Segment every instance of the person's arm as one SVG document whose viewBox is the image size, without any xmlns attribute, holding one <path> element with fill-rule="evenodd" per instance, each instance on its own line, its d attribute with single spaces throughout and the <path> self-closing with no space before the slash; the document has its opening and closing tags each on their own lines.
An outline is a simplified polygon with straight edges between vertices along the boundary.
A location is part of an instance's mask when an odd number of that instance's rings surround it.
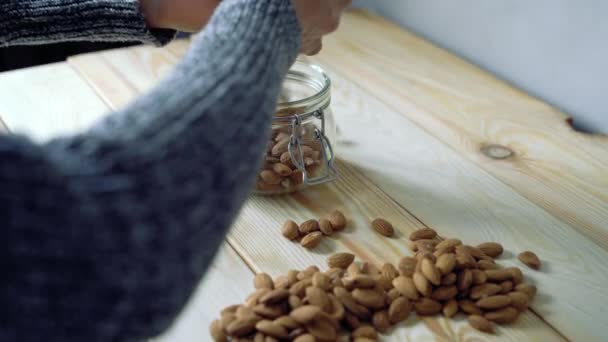
<svg viewBox="0 0 608 342">
<path fill-rule="evenodd" d="M 0 135 L 0 225 L 3 235 L 0 241 L 0 322 L 0 341 L 140 341 L 160 333 L 171 324 L 201 278 L 251 188 L 261 160 L 281 82 L 299 49 L 300 30 L 292 2 L 285 0 L 223 0 L 209 24 L 171 75 L 152 90 L 125 109 L 113 114 L 85 134 L 55 140 L 39 146 L 23 137 Z"/>
<path fill-rule="evenodd" d="M 167 12 L 164 4 L 162 10 L 158 5 L 169 3 L 171 0 L 106 0 L 1 0 L 0 5 L 0 47 L 19 45 L 31 45 L 70 41 L 120 41 L 152 43 L 158 45 L 164 44 L 170 41 L 175 35 L 174 27 L 165 25 L 158 26 L 154 24 L 176 24 L 173 12 Z M 170 17 L 160 15 L 165 13 L 170 14 Z M 152 23 L 147 21 L 148 14 Z M 203 2 L 212 0 L 199 0 Z"/>
</svg>

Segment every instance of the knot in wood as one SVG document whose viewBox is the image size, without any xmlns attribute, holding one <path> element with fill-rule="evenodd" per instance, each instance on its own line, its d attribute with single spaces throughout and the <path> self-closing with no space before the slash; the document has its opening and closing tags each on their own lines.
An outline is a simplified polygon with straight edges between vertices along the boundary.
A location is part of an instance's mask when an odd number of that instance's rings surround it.
<svg viewBox="0 0 608 342">
<path fill-rule="evenodd" d="M 511 149 L 505 146 L 497 144 L 492 144 L 481 147 L 481 152 L 488 157 L 494 159 L 505 159 L 511 157 L 514 153 Z"/>
</svg>

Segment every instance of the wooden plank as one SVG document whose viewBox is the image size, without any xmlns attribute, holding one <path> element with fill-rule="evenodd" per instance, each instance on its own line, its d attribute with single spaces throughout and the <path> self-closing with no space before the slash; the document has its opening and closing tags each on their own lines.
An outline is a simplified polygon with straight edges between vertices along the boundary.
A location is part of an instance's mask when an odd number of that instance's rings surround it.
<svg viewBox="0 0 608 342">
<path fill-rule="evenodd" d="M 558 218 L 568 223 L 602 247 L 608 248 L 608 147 L 608 137 L 586 135 L 573 131 L 567 123 L 566 115 L 518 90 L 445 51 L 382 19 L 366 12 L 356 11 L 344 17 L 340 31 L 325 40 L 325 49 L 318 59 L 329 68 L 338 71 L 383 101 L 482 168 Z M 505 145 L 515 153 L 509 159 L 497 160 L 489 158 L 480 151 L 489 144 Z"/>
<path fill-rule="evenodd" d="M 422 227 L 421 223 L 348 164 L 341 163 L 342 175 L 339 181 L 334 184 L 313 189 L 295 195 L 276 198 L 272 197 L 254 197 L 247 204 L 228 237 L 232 245 L 256 271 L 262 270 L 275 275 L 286 272 L 290 268 L 306 266 L 312 264 L 322 266 L 326 255 L 336 250 L 350 250 L 362 259 L 379 263 L 385 261 L 395 262 L 399 256 L 409 254 L 405 249 L 405 236 L 413 230 Z M 341 208 L 349 215 L 351 228 L 337 239 L 326 239 L 320 247 L 312 253 L 283 239 L 278 230 L 280 223 L 287 218 L 294 218 L 300 220 L 321 215 L 336 207 Z M 430 318 L 420 322 L 412 319 L 406 325 L 408 329 L 403 326 L 390 335 L 390 340 L 399 341 L 422 338 L 449 339 L 459 340 L 473 336 L 484 340 L 488 337 L 472 330 L 463 320 L 445 320 L 441 318 Z M 501 333 L 497 338 L 501 340 L 536 340 L 541 339 L 558 340 L 562 338 L 558 333 L 529 311 L 514 326 L 501 328 Z M 382 216 L 398 224 L 398 238 L 389 240 L 380 237 L 369 229 L 369 219 Z M 126 64 L 119 70 L 133 70 L 139 66 L 135 64 L 129 64 L 129 58 L 123 58 Z M 86 72 L 86 65 L 81 66 L 80 73 Z M 102 73 L 117 72 L 109 68 Z M 133 49 L 128 53 L 137 53 L 137 49 Z M 112 89 L 108 89 L 108 94 L 114 93 Z"/>
<path fill-rule="evenodd" d="M 85 84 L 70 67 L 65 64 L 52 64 L 39 67 L 9 72 L 0 74 L 0 114 L 5 124 L 12 132 L 26 134 L 38 141 L 45 141 L 58 134 L 71 134 L 82 130 L 99 118 L 99 111 L 104 112 L 106 108 L 89 86 Z"/>
<path fill-rule="evenodd" d="M 408 120 L 397 110 L 391 108 L 334 72 L 329 72 L 333 82 L 332 103 L 341 134 L 337 153 L 345 162 L 362 171 L 366 177 L 423 222 L 446 236 L 460 237 L 469 242 L 500 241 L 509 252 L 503 264 L 521 266 L 512 255 L 528 249 L 539 253 L 545 265 L 541 272 L 529 270 L 526 274 L 539 288 L 545 298 L 534 302 L 532 307 L 542 318 L 573 340 L 601 340 L 608 321 L 602 313 L 608 302 L 608 295 L 603 284 L 608 284 L 607 252 L 563 222 L 557 219 L 450 149 Z M 587 293 L 583 298 L 579 294 L 583 287 Z"/>
<path fill-rule="evenodd" d="M 229 245 L 225 244 L 216 256 L 214 261 L 187 305 L 177 319 L 175 323 L 166 333 L 154 340 L 158 342 L 181 342 L 204 341 L 209 339 L 209 326 L 213 320 L 218 319 L 220 311 L 229 305 L 242 303 L 248 294 L 253 293 L 253 273 Z"/>
<path fill-rule="evenodd" d="M 137 47 L 129 49 L 110 50 L 105 52 L 80 55 L 68 58 L 68 62 L 89 84 L 106 103 L 118 108 L 123 107 L 139 94 L 146 91 L 155 84 L 157 80 L 170 71 L 177 60 L 177 58 L 167 50 L 148 47 Z M 177 42 L 170 45 L 176 51 L 185 43 Z M 130 68 L 125 70 L 124 66 Z"/>
</svg>

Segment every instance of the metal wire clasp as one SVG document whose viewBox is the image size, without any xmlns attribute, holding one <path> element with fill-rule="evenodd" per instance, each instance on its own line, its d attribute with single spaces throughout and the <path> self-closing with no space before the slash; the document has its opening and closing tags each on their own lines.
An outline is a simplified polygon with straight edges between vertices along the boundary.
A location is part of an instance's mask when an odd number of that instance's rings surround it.
<svg viewBox="0 0 608 342">
<path fill-rule="evenodd" d="M 313 133 L 314 140 L 319 142 L 321 146 L 321 154 L 326 165 L 322 174 L 316 177 L 310 177 L 306 168 L 302 148 L 301 135 L 302 117 L 307 117 L 312 113 L 294 114 L 291 124 L 291 135 L 288 147 L 288 151 L 291 158 L 292 162 L 303 175 L 303 185 L 315 185 L 334 180 L 338 174 L 334 164 L 334 154 L 333 149 L 329 140 L 325 134 L 325 117 L 323 109 L 319 109 L 311 114 L 321 121 L 321 129 L 315 126 Z M 297 157 L 294 153 L 294 149 L 297 149 Z"/>
</svg>

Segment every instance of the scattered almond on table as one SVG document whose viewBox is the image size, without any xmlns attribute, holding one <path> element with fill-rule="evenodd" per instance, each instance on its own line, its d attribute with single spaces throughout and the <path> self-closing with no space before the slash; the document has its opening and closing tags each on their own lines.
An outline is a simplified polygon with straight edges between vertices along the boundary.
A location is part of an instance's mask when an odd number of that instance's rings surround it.
<svg viewBox="0 0 608 342">
<path fill-rule="evenodd" d="M 335 210 L 326 217 L 318 220 L 313 219 L 303 222 L 299 225 L 292 220 L 286 220 L 281 228 L 282 235 L 287 239 L 293 241 L 299 241 L 302 246 L 308 249 L 316 248 L 325 236 L 331 236 L 335 233 L 344 229 L 348 223 L 343 213 L 338 210 Z"/>
<path fill-rule="evenodd" d="M 210 325 L 211 337 L 217 342 L 228 341 L 334 341 L 345 335 L 354 341 L 377 341 L 379 334 L 389 333 L 392 326 L 407 319 L 412 311 L 419 316 L 442 314 L 449 319 L 461 312 L 468 316 L 468 322 L 473 328 L 486 333 L 494 333 L 496 324 L 507 324 L 515 321 L 521 313 L 527 310 L 537 291 L 536 286 L 524 282 L 523 272 L 517 267 L 501 268 L 493 259 L 503 253 L 503 246 L 494 242 L 481 244 L 476 247 L 465 245 L 458 239 L 441 239 L 434 230 L 426 228 L 409 235 L 416 246 L 415 256 L 403 256 L 396 266 L 387 262 L 379 268 L 370 263 L 357 263 L 352 253 L 335 253 L 327 258 L 328 269 L 323 273 L 315 265 L 300 271 L 293 270 L 274 279 L 262 272 L 254 277 L 255 290 L 242 304 L 229 306 L 221 312 L 221 317 Z M 325 234 L 320 226 L 331 224 L 331 232 L 342 230 L 347 222 L 342 213 L 334 211 L 323 221 L 307 221 L 299 226 L 294 221 L 287 221 L 282 228 L 283 235 L 290 240 L 301 239 L 301 244 L 308 248 L 316 246 Z M 524 252 L 517 257 L 531 268 L 539 268 L 540 261 L 533 252 Z M 390 231 L 388 221 L 376 221 L 372 226 L 380 233 Z"/>
</svg>

